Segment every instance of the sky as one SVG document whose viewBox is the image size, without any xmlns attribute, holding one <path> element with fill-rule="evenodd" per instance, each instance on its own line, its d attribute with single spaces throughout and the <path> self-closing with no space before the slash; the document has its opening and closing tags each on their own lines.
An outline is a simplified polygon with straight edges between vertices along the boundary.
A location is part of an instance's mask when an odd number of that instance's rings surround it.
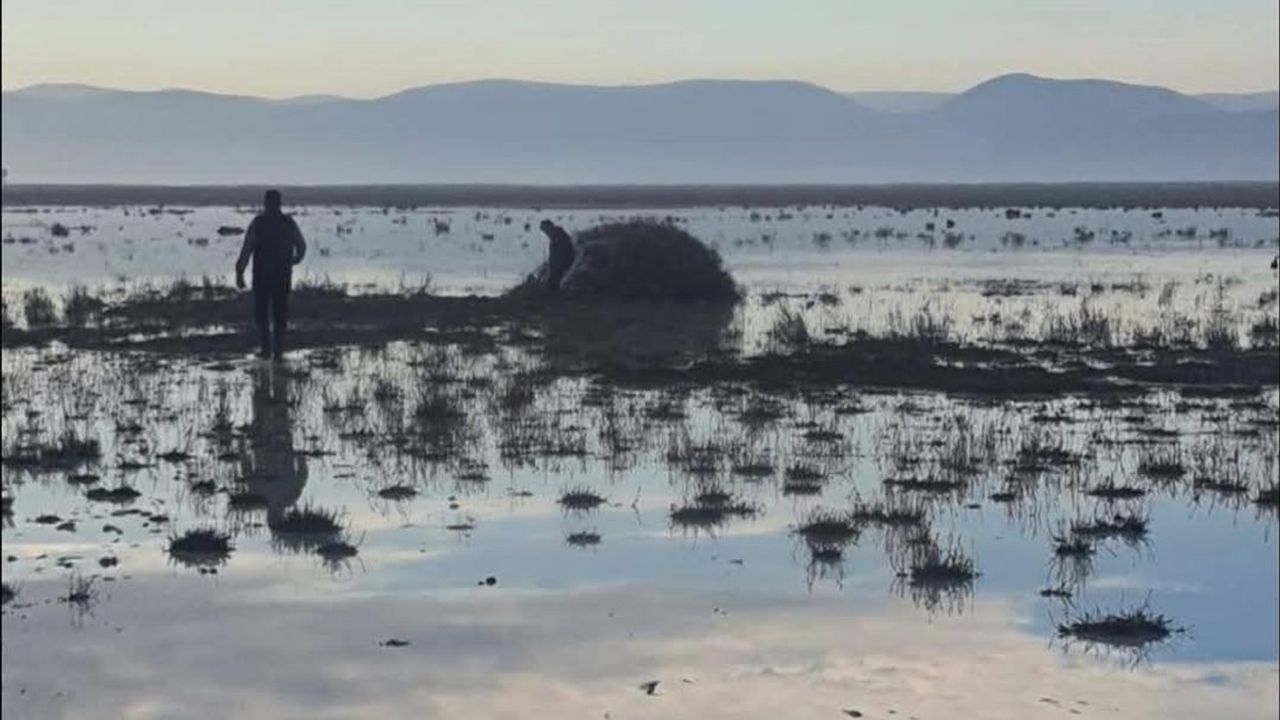
<svg viewBox="0 0 1280 720">
<path fill-rule="evenodd" d="M 72 82 L 130 89 L 184 88 L 272 97 L 320 94 L 373 97 L 420 85 L 495 77 L 590 84 L 640 84 L 691 78 L 784 79 L 808 81 L 840 91 L 901 90 L 959 91 L 998 74 L 1017 71 L 1055 77 L 1098 77 L 1170 87 L 1185 92 L 1238 92 L 1271 90 L 1280 85 L 1280 3 L 1271 0 L 619 0 L 5 0 L 0 6 L 0 84 L 7 90 L 45 82 Z"/>
</svg>

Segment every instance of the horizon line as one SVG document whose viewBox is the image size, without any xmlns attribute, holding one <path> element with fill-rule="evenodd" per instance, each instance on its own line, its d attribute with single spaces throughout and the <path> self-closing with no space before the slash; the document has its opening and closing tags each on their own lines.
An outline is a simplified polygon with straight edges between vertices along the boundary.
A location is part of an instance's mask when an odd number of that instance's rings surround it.
<svg viewBox="0 0 1280 720">
<path fill-rule="evenodd" d="M 1021 71 L 1011 71 L 990 76 L 960 90 L 895 89 L 891 90 L 839 90 L 812 81 L 784 78 L 691 77 L 654 82 L 608 83 L 569 82 L 507 77 L 484 77 L 465 80 L 454 80 L 408 86 L 383 94 L 365 96 L 318 92 L 280 96 L 248 94 L 239 92 L 175 86 L 145 88 L 112 86 L 73 81 L 47 81 L 12 87 L 0 87 L 2 93 L 19 93 L 40 88 L 70 87 L 101 91 L 140 94 L 152 94 L 170 92 L 185 92 L 226 97 L 234 97 L 276 102 L 330 99 L 338 101 L 368 102 L 386 99 L 409 92 L 430 88 L 490 83 L 508 83 L 565 87 L 611 89 L 659 87 L 686 83 L 713 82 L 752 84 L 788 83 L 811 86 L 841 95 L 911 93 L 946 95 L 960 95 L 988 82 L 1001 78 L 1021 76 L 1057 82 L 1090 81 L 1108 82 L 1139 87 L 1161 88 L 1189 97 L 1212 95 L 1246 96 L 1280 92 L 1280 87 L 1256 90 L 1187 92 L 1172 87 L 1098 76 L 1080 77 L 1057 77 Z"/>
</svg>

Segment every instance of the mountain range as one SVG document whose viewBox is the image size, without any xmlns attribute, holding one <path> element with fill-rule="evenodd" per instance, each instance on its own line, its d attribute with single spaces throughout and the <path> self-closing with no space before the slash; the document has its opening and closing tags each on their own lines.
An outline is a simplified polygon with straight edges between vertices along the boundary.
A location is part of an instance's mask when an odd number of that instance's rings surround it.
<svg viewBox="0 0 1280 720">
<path fill-rule="evenodd" d="M 1163 88 L 1100 80 L 1060 80 L 1013 73 L 989 80 L 961 93 L 840 93 L 802 82 L 699 80 L 640 86 L 592 86 L 493 80 L 427 86 L 369 100 L 322 96 L 276 100 L 181 90 L 135 92 L 76 85 L 41 85 L 2 93 L 0 150 L 10 183 L 238 184 L 495 183 L 568 184 L 609 183 L 778 183 L 1023 182 L 1275 180 L 1280 176 L 1280 120 L 1274 94 L 1188 96 Z"/>
</svg>

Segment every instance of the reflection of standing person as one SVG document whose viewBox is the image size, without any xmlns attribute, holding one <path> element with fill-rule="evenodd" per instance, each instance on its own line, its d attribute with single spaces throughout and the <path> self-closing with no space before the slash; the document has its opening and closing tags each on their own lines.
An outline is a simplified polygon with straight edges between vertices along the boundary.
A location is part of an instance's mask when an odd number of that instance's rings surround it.
<svg viewBox="0 0 1280 720">
<path fill-rule="evenodd" d="M 283 213 L 281 194 L 276 190 L 268 190 L 264 195 L 264 209 L 251 223 L 246 231 L 241 251 L 236 263 L 236 286 L 242 290 L 245 286 L 243 274 L 251 258 L 253 263 L 254 317 L 260 333 L 260 357 L 282 361 L 283 355 L 292 267 L 302 261 L 306 251 L 306 244 L 301 232 L 293 218 Z"/>
<path fill-rule="evenodd" d="M 546 282 L 549 289 L 557 292 L 565 274 L 573 264 L 575 253 L 572 240 L 567 232 L 562 227 L 547 219 L 540 222 L 540 228 L 550 241 L 550 250 Z"/>
<path fill-rule="evenodd" d="M 290 391 L 291 377 L 286 373 L 271 367 L 261 367 L 255 369 L 250 430 L 251 450 L 242 461 L 242 472 L 246 490 L 266 499 L 268 527 L 274 527 L 288 509 L 297 502 L 307 481 L 308 473 L 305 456 L 294 449 L 294 442 Z"/>
</svg>

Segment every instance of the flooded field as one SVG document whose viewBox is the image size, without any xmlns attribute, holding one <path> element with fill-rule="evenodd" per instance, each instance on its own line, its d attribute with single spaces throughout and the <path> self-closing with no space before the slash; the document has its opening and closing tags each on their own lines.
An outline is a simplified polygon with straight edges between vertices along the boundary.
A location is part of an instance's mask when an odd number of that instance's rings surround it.
<svg viewBox="0 0 1280 720">
<path fill-rule="evenodd" d="M 791 717 L 1275 717 L 1280 696 L 1277 543 L 1280 478 L 1280 307 L 1273 261 L 1280 241 L 1278 214 L 1258 209 L 711 207 L 640 211 L 306 206 L 296 213 L 310 246 L 295 295 L 294 351 L 280 367 L 249 359 L 248 304 L 228 284 L 250 207 L 5 207 L 4 212 L 3 486 L 4 510 L 3 711 L 19 717 Z M 548 216 L 572 230 L 638 214 L 672 221 L 716 248 L 744 293 L 737 305 L 597 304 L 502 297 L 546 256 L 537 221 Z"/>
</svg>

